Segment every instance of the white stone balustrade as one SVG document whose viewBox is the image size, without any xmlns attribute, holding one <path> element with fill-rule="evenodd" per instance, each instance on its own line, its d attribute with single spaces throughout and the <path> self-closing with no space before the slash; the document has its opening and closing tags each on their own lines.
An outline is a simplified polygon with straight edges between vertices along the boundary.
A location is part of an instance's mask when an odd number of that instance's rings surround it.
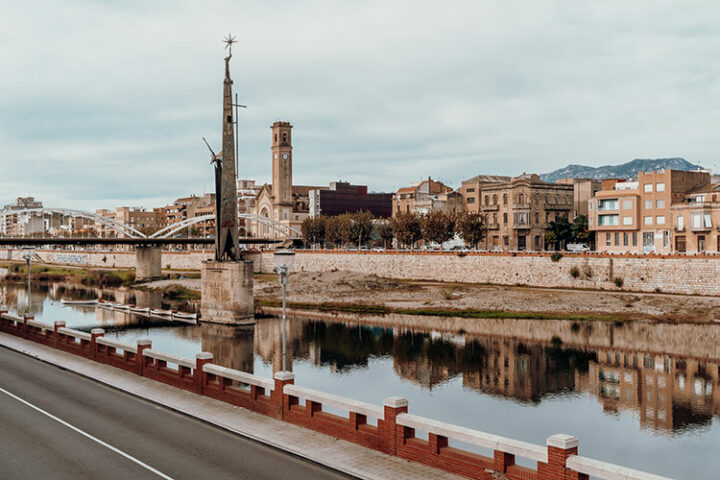
<svg viewBox="0 0 720 480">
<path fill-rule="evenodd" d="M 94 340 L 99 344 L 111 347 L 136 354 L 138 349 L 132 345 L 121 343 L 121 342 L 104 337 L 98 337 Z"/>
<path fill-rule="evenodd" d="M 64 328 L 58 328 L 58 333 L 68 336 L 74 337 L 81 340 L 92 341 L 92 336 L 90 334 L 76 330 L 62 327 Z M 53 327 L 48 327 L 51 328 Z"/>
<path fill-rule="evenodd" d="M 191 360 L 186 358 L 150 349 L 144 349 L 142 355 L 159 360 L 175 364 L 189 368 L 194 369 L 196 368 L 196 364 L 195 360 Z"/>
<path fill-rule="evenodd" d="M 608 463 L 576 455 L 568 456 L 566 464 L 568 469 L 595 477 L 606 480 L 672 480 L 670 478 L 631 469 Z"/>
<path fill-rule="evenodd" d="M 285 394 L 322 404 L 332 406 L 339 409 L 361 414 L 370 417 L 380 419 L 384 419 L 384 410 L 382 407 L 338 396 L 294 385 L 285 385 L 283 392 Z"/>
<path fill-rule="evenodd" d="M 267 392 L 274 389 L 274 382 L 270 379 L 254 375 L 244 372 L 212 364 L 206 364 L 202 367 L 204 372 L 210 374 L 225 378 L 231 379 L 246 384 L 264 388 Z"/>
<path fill-rule="evenodd" d="M 548 459 L 547 448 L 545 447 L 500 436 L 463 427 L 410 414 L 403 413 L 396 416 L 396 424 L 416 429 L 447 438 L 490 449 L 507 453 L 537 461 L 547 463 Z"/>
<path fill-rule="evenodd" d="M 46 324 L 42 322 L 34 320 L 27 320 L 26 324 L 33 327 L 42 329 L 47 330 L 53 330 L 53 326 L 51 325 Z"/>
</svg>

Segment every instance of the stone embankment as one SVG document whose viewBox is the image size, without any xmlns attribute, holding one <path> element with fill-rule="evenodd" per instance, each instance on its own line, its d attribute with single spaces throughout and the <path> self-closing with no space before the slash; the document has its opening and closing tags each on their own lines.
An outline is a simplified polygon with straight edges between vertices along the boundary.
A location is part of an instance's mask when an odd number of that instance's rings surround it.
<svg viewBox="0 0 720 480">
<path fill-rule="evenodd" d="M 549 254 L 471 253 L 462 256 L 454 253 L 387 252 L 319 252 L 299 251 L 293 270 L 306 272 L 347 271 L 371 274 L 387 278 L 436 281 L 441 282 L 531 286 L 557 288 L 577 288 L 634 291 L 638 292 L 720 296 L 720 257 L 711 255 L 686 256 L 566 254 L 556 261 Z M 45 263 L 97 267 L 131 268 L 135 266 L 135 252 L 123 252 L 38 250 L 37 254 Z M 199 270 L 201 262 L 212 257 L 211 251 L 162 252 L 162 265 L 164 269 Z M 272 272 L 274 267 L 272 253 L 252 254 L 256 272 Z M 21 258 L 19 249 L 0 249 L 0 260 L 17 260 Z"/>
</svg>

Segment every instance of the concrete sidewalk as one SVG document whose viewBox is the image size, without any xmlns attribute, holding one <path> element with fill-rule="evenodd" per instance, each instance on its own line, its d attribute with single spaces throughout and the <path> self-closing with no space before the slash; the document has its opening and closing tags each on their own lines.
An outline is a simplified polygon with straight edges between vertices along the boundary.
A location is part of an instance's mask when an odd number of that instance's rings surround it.
<svg viewBox="0 0 720 480">
<path fill-rule="evenodd" d="M 463 478 L 433 468 L 394 457 L 287 423 L 206 397 L 198 395 L 127 372 L 7 334 L 0 332 L 0 345 L 95 380 L 123 391 L 252 439 L 359 478 L 371 480 L 390 479 L 396 480 L 422 479 L 459 480 Z"/>
</svg>

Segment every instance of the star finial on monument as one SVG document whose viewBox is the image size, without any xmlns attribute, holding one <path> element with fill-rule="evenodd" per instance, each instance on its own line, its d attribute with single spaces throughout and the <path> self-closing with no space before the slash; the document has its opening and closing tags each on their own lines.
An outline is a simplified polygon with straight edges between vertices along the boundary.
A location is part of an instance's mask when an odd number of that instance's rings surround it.
<svg viewBox="0 0 720 480">
<path fill-rule="evenodd" d="M 223 41 L 226 45 L 225 44 L 225 48 L 229 49 L 229 54 L 232 55 L 232 44 L 237 42 L 235 38 L 237 37 L 235 37 L 230 34 L 228 34 L 224 39 Z"/>
</svg>

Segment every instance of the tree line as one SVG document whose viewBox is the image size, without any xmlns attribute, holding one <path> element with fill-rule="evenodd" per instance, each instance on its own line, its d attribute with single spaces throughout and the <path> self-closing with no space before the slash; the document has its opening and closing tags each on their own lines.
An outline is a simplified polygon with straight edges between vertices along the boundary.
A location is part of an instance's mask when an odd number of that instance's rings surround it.
<svg viewBox="0 0 720 480">
<path fill-rule="evenodd" d="M 388 219 L 374 217 L 370 212 L 364 211 L 328 217 L 320 215 L 306 218 L 301 227 L 304 243 L 314 247 L 324 246 L 329 243 L 343 248 L 350 245 L 360 247 L 370 244 L 378 245 L 389 248 L 394 240 L 401 246 L 412 249 L 421 241 L 437 244 L 441 244 L 452 239 L 457 235 L 468 245 L 476 248 L 485 237 L 487 229 L 483 215 L 476 213 L 450 213 L 439 211 L 432 211 L 423 215 L 415 213 L 402 213 Z"/>
</svg>

